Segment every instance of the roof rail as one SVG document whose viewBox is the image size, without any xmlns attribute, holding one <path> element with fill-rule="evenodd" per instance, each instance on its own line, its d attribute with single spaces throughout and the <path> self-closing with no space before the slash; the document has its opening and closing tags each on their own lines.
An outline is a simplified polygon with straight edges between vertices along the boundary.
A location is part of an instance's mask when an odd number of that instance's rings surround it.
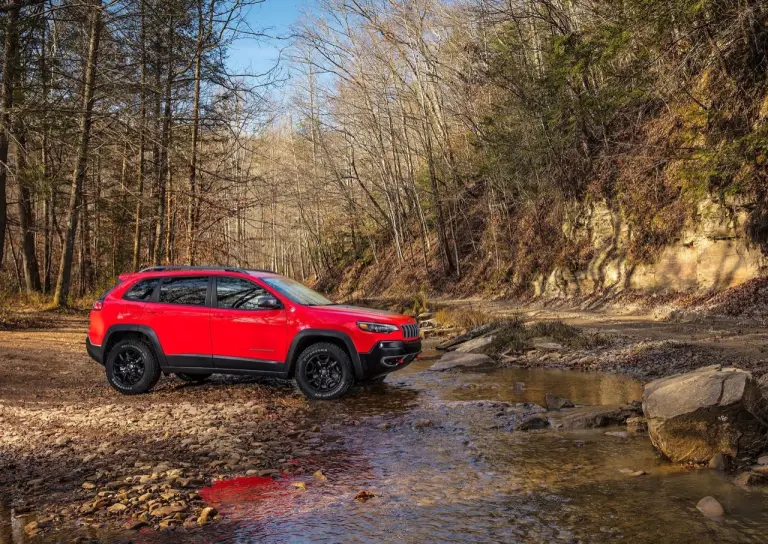
<svg viewBox="0 0 768 544">
<path fill-rule="evenodd" d="M 215 270 L 233 272 L 238 272 L 242 273 L 253 272 L 274 273 L 273 271 L 261 269 L 244 269 L 236 267 L 222 266 L 197 266 L 175 265 L 170 265 L 166 266 L 154 266 L 145 268 L 140 270 L 141 273 L 148 272 L 182 271 L 188 270 L 197 271 Z"/>
</svg>

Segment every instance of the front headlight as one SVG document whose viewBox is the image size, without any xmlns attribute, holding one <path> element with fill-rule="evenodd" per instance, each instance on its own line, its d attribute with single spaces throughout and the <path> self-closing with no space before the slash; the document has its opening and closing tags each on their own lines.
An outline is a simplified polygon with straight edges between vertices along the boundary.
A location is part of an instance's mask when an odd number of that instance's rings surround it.
<svg viewBox="0 0 768 544">
<path fill-rule="evenodd" d="M 383 334 L 394 332 L 398 330 L 397 326 L 389 324 L 376 323 L 368 322 L 358 322 L 357 324 L 360 329 L 367 332 L 378 333 L 385 333 Z"/>
</svg>

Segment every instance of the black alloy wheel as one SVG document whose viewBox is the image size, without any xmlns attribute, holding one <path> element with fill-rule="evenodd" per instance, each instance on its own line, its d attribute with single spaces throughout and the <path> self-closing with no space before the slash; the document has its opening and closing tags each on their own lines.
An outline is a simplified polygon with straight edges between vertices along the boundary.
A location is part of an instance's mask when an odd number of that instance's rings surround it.
<svg viewBox="0 0 768 544">
<path fill-rule="evenodd" d="M 113 364 L 113 373 L 115 381 L 126 388 L 131 388 L 141 381 L 146 370 L 146 367 L 143 354 L 135 346 L 123 346 L 121 350 L 118 352 Z"/>
<path fill-rule="evenodd" d="M 348 392 L 355 382 L 355 377 L 349 354 L 341 346 L 328 342 L 320 342 L 307 347 L 298 358 L 295 369 L 295 376 L 297 384 L 302 392 L 309 398 L 315 400 L 329 400 L 339 398 Z"/>
<path fill-rule="evenodd" d="M 123 394 L 132 395 L 145 393 L 153 388 L 160 378 L 161 370 L 153 350 L 147 341 L 143 338 L 132 336 L 117 341 L 108 352 L 105 364 L 106 375 L 108 383 L 115 389 Z"/>
<path fill-rule="evenodd" d="M 309 359 L 304 368 L 304 373 L 308 383 L 315 390 L 319 392 L 326 392 L 331 391 L 337 387 L 341 381 L 342 377 L 342 372 L 340 364 L 333 356 L 327 353 L 318 353 Z"/>
</svg>

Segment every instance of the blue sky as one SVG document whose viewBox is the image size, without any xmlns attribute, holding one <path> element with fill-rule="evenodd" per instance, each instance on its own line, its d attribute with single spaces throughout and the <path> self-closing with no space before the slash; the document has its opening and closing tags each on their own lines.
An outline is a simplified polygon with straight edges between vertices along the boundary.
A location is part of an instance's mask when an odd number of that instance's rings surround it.
<svg viewBox="0 0 768 544">
<path fill-rule="evenodd" d="M 262 4 L 252 6 L 248 15 L 248 22 L 253 30 L 267 29 L 267 33 L 275 38 L 259 41 L 252 39 L 243 39 L 236 41 L 230 49 L 228 63 L 232 71 L 244 71 L 260 73 L 272 68 L 277 60 L 281 49 L 288 45 L 288 39 L 278 39 L 290 35 L 290 27 L 302 12 L 310 10 L 314 7 L 316 0 L 267 0 Z"/>
</svg>

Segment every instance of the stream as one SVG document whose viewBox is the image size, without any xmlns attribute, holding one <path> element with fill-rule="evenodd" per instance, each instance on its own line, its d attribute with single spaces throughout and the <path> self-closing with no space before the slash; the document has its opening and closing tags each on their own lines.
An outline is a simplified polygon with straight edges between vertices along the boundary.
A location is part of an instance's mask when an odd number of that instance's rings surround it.
<svg viewBox="0 0 768 544">
<path fill-rule="evenodd" d="M 768 542 L 768 511 L 766 491 L 741 489 L 720 472 L 672 465 L 657 455 L 645 433 L 622 438 L 604 434 L 614 429 L 513 431 L 499 423 L 510 403 L 543 403 L 547 392 L 567 398 L 579 405 L 605 405 L 627 403 L 642 398 L 642 384 L 622 375 L 539 369 L 500 369 L 470 372 L 435 372 L 427 370 L 440 355 L 429 351 L 409 367 L 393 375 L 381 386 L 362 388 L 340 401 L 313 403 L 312 418 L 319 428 L 300 437 L 312 453 L 313 464 L 321 466 L 324 478 L 307 474 L 283 478 L 249 477 L 219 481 L 199 493 L 226 518 L 200 530 L 158 533 L 144 530 L 123 541 L 152 543 L 349 542 L 419 543 L 424 542 L 553 542 L 712 543 Z M 0 499 L 0 542 L 25 542 L 22 523 L 12 522 Z M 720 521 L 709 519 L 695 509 L 698 500 L 712 494 L 724 507 L 727 515 Z"/>
<path fill-rule="evenodd" d="M 315 416 L 323 429 L 304 438 L 324 452 L 319 464 L 327 480 L 321 481 L 309 475 L 290 479 L 244 478 L 220 482 L 205 490 L 206 496 L 228 519 L 190 538 L 197 542 L 491 542 L 702 542 L 735 543 L 768 541 L 768 509 L 764 492 L 742 490 L 717 471 L 673 466 L 656 455 L 645 433 L 623 439 L 604 434 L 611 429 L 514 432 L 499 427 L 496 416 L 505 409 L 498 401 L 543 403 L 545 393 L 553 393 L 584 405 L 625 403 L 642 398 L 642 384 L 620 375 L 546 370 L 500 369 L 482 372 L 439 373 L 426 370 L 438 356 L 430 354 L 389 378 L 384 386 L 362 390 L 339 402 L 314 404 Z M 696 510 L 697 501 L 708 494 L 717 497 L 728 513 L 722 521 L 711 520 Z M 366 501 L 354 499 L 363 490 L 375 495 Z M 628 476 L 630 471 L 645 471 L 643 476 Z M 348 424 L 328 422 L 341 419 Z"/>
</svg>

